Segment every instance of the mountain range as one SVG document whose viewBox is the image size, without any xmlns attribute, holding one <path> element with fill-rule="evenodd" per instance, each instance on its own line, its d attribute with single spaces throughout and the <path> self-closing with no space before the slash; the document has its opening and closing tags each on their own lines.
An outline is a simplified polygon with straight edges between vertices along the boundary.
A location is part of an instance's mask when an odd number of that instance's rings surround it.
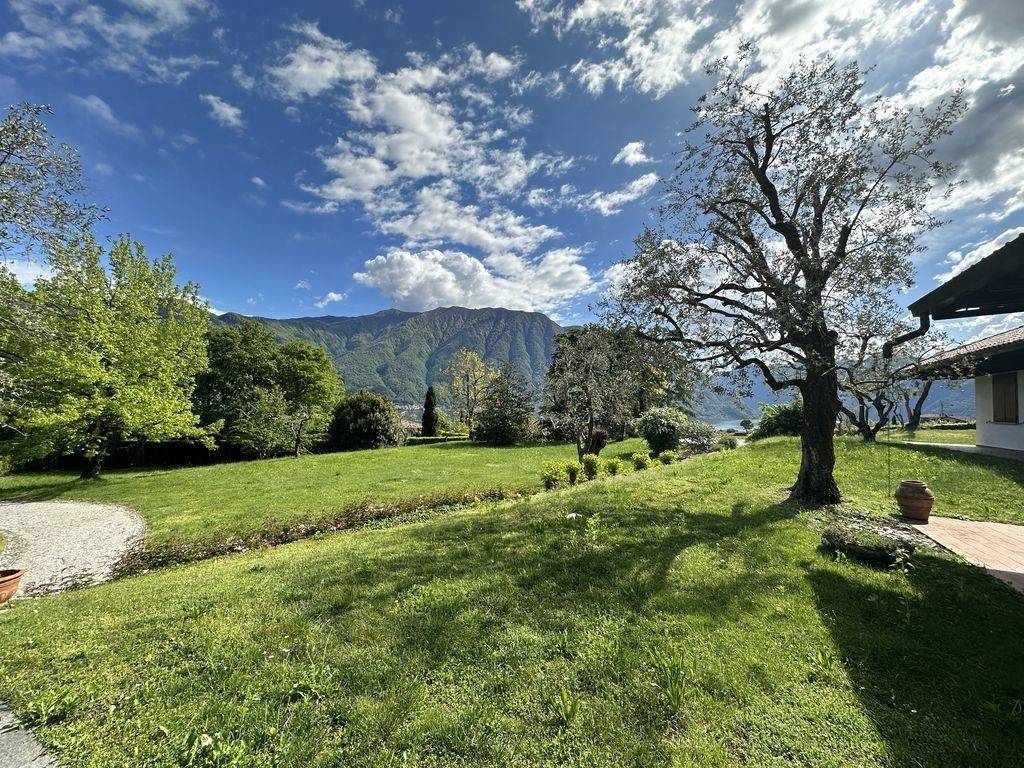
<svg viewBox="0 0 1024 768">
<path fill-rule="evenodd" d="M 477 352 L 491 368 L 513 362 L 526 377 L 533 388 L 539 391 L 549 365 L 555 337 L 566 329 L 541 313 L 494 308 L 474 309 L 447 306 L 419 313 L 389 309 L 367 315 L 350 317 L 332 316 L 275 319 L 228 313 L 214 317 L 213 325 L 235 325 L 253 319 L 265 325 L 280 342 L 295 339 L 316 343 L 328 351 L 342 375 L 348 392 L 363 389 L 382 393 L 408 412 L 420 407 L 427 386 L 444 382 L 444 372 L 454 354 L 463 347 Z M 740 398 L 707 390 L 698 393 L 693 407 L 698 417 L 716 424 L 732 424 L 760 413 L 759 404 L 789 399 L 788 393 L 774 393 L 758 377 L 749 396 Z M 970 416 L 974 413 L 973 381 L 959 388 L 937 381 L 924 411 Z"/>
</svg>

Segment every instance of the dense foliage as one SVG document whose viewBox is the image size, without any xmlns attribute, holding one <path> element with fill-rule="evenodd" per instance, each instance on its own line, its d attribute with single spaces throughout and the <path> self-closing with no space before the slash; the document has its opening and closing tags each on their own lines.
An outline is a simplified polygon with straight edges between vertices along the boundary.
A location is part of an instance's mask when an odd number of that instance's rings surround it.
<svg viewBox="0 0 1024 768">
<path fill-rule="evenodd" d="M 205 336 L 209 314 L 195 284 L 177 285 L 176 272 L 170 255 L 150 262 L 142 245 L 122 235 L 107 252 L 90 238 L 68 249 L 56 247 L 47 256 L 51 274 L 38 280 L 33 291 L 19 291 L 15 283 L 3 282 L 4 301 L 17 301 L 27 321 L 9 330 L 8 343 L 16 352 L 3 368 L 15 385 L 16 395 L 6 403 L 4 422 L 9 425 L 8 449 L 25 458 L 68 452 L 83 457 L 82 477 L 98 477 L 112 442 L 133 440 L 204 439 L 190 401 L 196 375 L 207 367 Z"/>
<path fill-rule="evenodd" d="M 693 452 L 702 453 L 709 451 L 719 438 L 719 434 L 713 425 L 696 419 L 690 418 L 684 424 L 680 434 L 681 443 Z"/>
<path fill-rule="evenodd" d="M 438 434 L 440 423 L 440 415 L 437 409 L 435 388 L 431 384 L 428 388 L 425 396 L 422 416 L 421 421 L 421 437 L 434 437 Z"/>
<path fill-rule="evenodd" d="M 658 454 L 668 450 L 678 450 L 688 419 L 687 415 L 679 409 L 668 407 L 661 407 L 647 410 L 635 421 L 635 427 L 637 431 L 647 442 L 652 453 Z"/>
<path fill-rule="evenodd" d="M 513 365 L 507 365 L 489 379 L 481 397 L 476 432 L 472 435 L 478 440 L 494 446 L 512 445 L 524 440 L 530 435 L 534 412 L 533 397 L 526 379 Z"/>
<path fill-rule="evenodd" d="M 258 322 L 247 322 L 240 325 L 211 329 L 208 342 L 209 369 L 198 377 L 195 395 L 196 408 L 203 423 L 218 428 L 218 442 L 228 453 L 248 457 L 267 457 L 288 451 L 297 456 L 310 441 L 320 439 L 342 388 L 342 383 L 330 358 L 322 348 L 304 341 L 290 341 L 280 346 L 269 331 Z"/>
<path fill-rule="evenodd" d="M 405 440 L 405 430 L 398 412 L 392 403 L 381 395 L 373 392 L 360 391 L 342 398 L 336 406 L 329 426 L 326 445 L 332 450 L 357 450 L 399 445 Z"/>
<path fill-rule="evenodd" d="M 750 439 L 755 440 L 781 435 L 799 435 L 803 424 L 803 410 L 801 400 L 798 398 L 788 402 L 777 404 L 762 404 L 762 414 L 757 424 L 750 433 Z"/>
</svg>

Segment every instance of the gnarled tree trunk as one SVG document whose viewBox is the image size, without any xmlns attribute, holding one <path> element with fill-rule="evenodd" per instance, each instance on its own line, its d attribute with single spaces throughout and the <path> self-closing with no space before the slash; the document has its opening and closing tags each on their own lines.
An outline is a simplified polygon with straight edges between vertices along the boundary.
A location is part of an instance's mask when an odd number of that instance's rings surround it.
<svg viewBox="0 0 1024 768">
<path fill-rule="evenodd" d="M 808 503 L 820 505 L 838 503 L 841 497 L 834 475 L 835 459 L 834 436 L 836 421 L 841 407 L 838 378 L 834 362 L 834 346 L 829 350 L 812 350 L 807 358 L 815 358 L 808 365 L 806 378 L 800 388 L 803 400 L 803 424 L 801 432 L 801 462 L 797 481 L 791 488 L 791 497 Z"/>
</svg>

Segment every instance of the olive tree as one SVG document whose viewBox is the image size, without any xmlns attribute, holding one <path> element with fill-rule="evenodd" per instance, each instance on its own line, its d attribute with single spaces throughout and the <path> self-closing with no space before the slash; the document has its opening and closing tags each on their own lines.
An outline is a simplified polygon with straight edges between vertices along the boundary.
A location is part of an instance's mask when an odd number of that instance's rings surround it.
<svg viewBox="0 0 1024 768">
<path fill-rule="evenodd" d="M 834 475 L 834 430 L 840 407 L 838 362 L 856 355 L 859 341 L 848 333 L 858 315 L 891 314 L 894 290 L 912 284 L 911 254 L 920 251 L 920 234 L 940 224 L 929 211 L 928 202 L 954 169 L 933 159 L 934 144 L 950 131 L 964 108 L 958 92 L 926 112 L 864 94 L 863 72 L 854 64 L 842 67 L 832 60 L 802 61 L 778 79 L 751 73 L 745 54 L 735 62 L 721 61 L 708 71 L 718 82 L 700 99 L 679 166 L 666 187 L 660 226 L 637 237 L 635 255 L 622 266 L 622 278 L 611 301 L 612 316 L 650 338 L 685 346 L 695 362 L 714 372 L 756 370 L 774 391 L 795 387 L 802 396 L 801 462 L 792 497 L 814 503 L 834 503 L 841 497 Z"/>
<path fill-rule="evenodd" d="M 615 365 L 613 335 L 599 326 L 592 325 L 579 329 L 573 329 L 557 336 L 551 364 L 546 375 L 543 391 L 542 413 L 556 430 L 574 442 L 580 461 L 585 454 L 598 454 L 604 442 L 598 439 L 599 432 L 613 416 L 620 416 L 626 390 L 629 385 L 629 372 Z"/>
</svg>

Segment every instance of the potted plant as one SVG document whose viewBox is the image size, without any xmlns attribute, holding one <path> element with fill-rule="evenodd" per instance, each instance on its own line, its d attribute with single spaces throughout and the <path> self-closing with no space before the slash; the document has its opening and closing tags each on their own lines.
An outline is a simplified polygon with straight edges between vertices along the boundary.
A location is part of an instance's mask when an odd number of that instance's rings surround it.
<svg viewBox="0 0 1024 768">
<path fill-rule="evenodd" d="M 14 596 L 18 590 L 20 581 L 25 572 L 25 569 L 0 569 L 0 604 L 7 602 L 10 598 Z"/>
</svg>

